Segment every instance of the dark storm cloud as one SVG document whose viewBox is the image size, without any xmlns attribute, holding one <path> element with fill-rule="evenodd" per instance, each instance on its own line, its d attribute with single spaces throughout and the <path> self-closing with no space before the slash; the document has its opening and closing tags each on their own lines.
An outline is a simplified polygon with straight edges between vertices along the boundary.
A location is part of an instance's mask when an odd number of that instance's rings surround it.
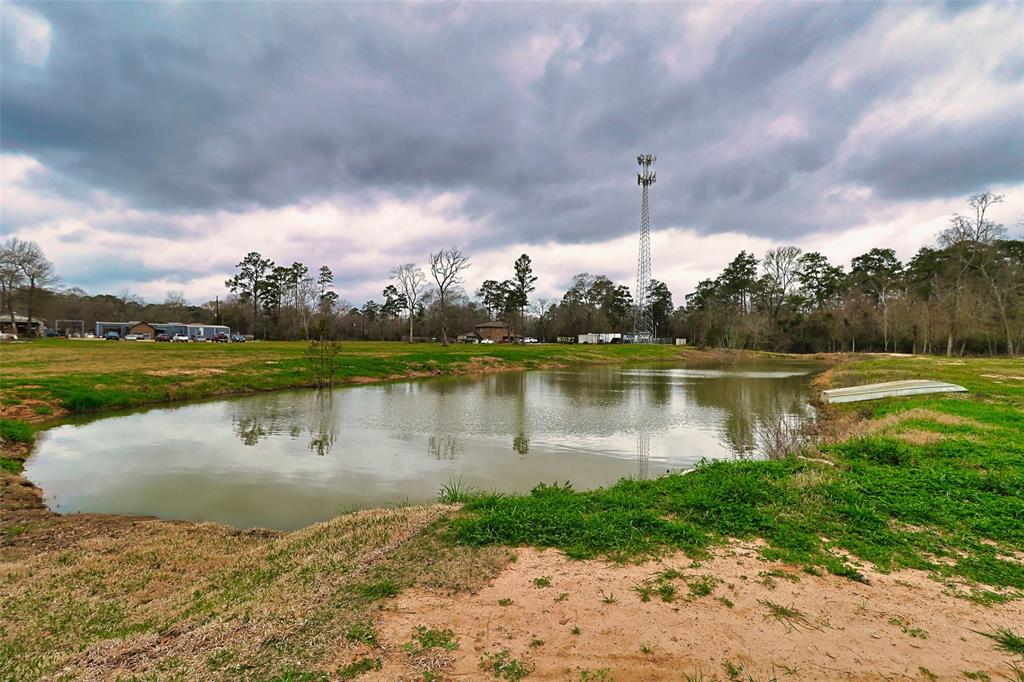
<svg viewBox="0 0 1024 682">
<path fill-rule="evenodd" d="M 879 138 L 873 148 L 854 158 L 850 166 L 851 177 L 859 182 L 876 184 L 882 196 L 897 198 L 929 198 L 954 195 L 966 195 L 995 184 L 1018 181 L 1024 176 L 1024 126 L 1018 114 L 975 123 L 969 131 L 960 125 L 945 125 L 906 131 L 897 136 Z"/>
<path fill-rule="evenodd" d="M 637 152 L 658 153 L 654 223 L 786 238 L 820 228 L 846 228 L 862 217 L 854 206 L 835 211 L 835 187 L 850 181 L 887 198 L 963 195 L 992 183 L 1022 181 L 1020 108 L 996 120 L 960 123 L 955 130 L 920 131 L 861 149 L 846 165 L 839 152 L 857 122 L 887 97 L 900 95 L 942 66 L 928 61 L 876 66 L 842 89 L 830 85 L 834 55 L 881 22 L 878 15 L 890 9 L 877 3 L 732 5 L 721 19 L 731 24 L 722 39 L 672 65 L 664 52 L 702 39 L 704 29 L 676 21 L 695 6 L 395 5 L 248 3 L 40 3 L 29 6 L 52 24 L 52 47 L 45 65 L 23 64 L 4 41 L 1 110 L 4 150 L 29 154 L 64 176 L 124 198 L 130 205 L 175 213 L 274 207 L 339 195 L 356 202 L 450 190 L 467 194 L 465 210 L 486 227 L 477 236 L 478 244 L 542 241 L 580 242 L 605 239 L 633 229 L 639 197 L 632 180 Z M 1021 88 L 1020 61 L 1009 54 L 998 72 L 1010 88 Z M 793 121 L 797 132 L 777 136 L 770 132 L 780 117 Z M 537 73 L 523 73 L 537 59 Z"/>
</svg>

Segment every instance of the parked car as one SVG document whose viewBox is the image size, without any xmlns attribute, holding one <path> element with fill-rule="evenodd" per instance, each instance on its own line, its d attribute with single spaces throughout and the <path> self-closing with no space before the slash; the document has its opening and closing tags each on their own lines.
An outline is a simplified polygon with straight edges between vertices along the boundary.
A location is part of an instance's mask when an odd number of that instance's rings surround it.
<svg viewBox="0 0 1024 682">
<path fill-rule="evenodd" d="M 60 332 L 56 330 L 49 329 L 44 332 L 44 338 L 57 338 L 61 336 Z"/>
<path fill-rule="evenodd" d="M 140 338 L 141 337 L 137 334 L 126 334 L 124 338 L 124 340 L 133 341 L 139 340 Z"/>
<path fill-rule="evenodd" d="M 246 339 L 244 335 L 235 335 L 231 337 L 231 341 L 235 343 L 245 343 Z"/>
<path fill-rule="evenodd" d="M 482 344 L 491 344 L 495 343 L 493 339 L 492 339 L 484 338 L 486 339 L 481 339 L 480 342 Z"/>
<path fill-rule="evenodd" d="M 155 338 L 155 342 L 169 342 L 173 339 L 169 334 L 163 333 L 158 333 Z"/>
<path fill-rule="evenodd" d="M 104 335 L 104 339 L 107 340 L 120 341 L 120 334 L 116 331 L 109 331 Z"/>
<path fill-rule="evenodd" d="M 96 339 L 95 334 L 91 332 L 88 332 L 84 334 L 84 338 L 87 339 Z"/>
<path fill-rule="evenodd" d="M 189 335 L 180 333 L 174 335 L 171 342 L 177 342 L 186 343 L 190 341 Z"/>
<path fill-rule="evenodd" d="M 217 343 L 226 343 L 230 341 L 230 338 L 228 334 L 223 332 L 216 333 L 213 338 L 213 341 Z"/>
<path fill-rule="evenodd" d="M 17 334 L 4 332 L 0 334 L 0 341 L 17 341 L 18 339 Z"/>
</svg>

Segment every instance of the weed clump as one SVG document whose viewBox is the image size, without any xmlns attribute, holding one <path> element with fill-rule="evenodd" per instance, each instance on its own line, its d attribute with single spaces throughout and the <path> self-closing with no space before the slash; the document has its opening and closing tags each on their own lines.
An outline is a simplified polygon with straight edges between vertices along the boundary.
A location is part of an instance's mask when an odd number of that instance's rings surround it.
<svg viewBox="0 0 1024 682">
<path fill-rule="evenodd" d="M 1017 634 L 1008 628 L 1004 627 L 1000 627 L 990 632 L 977 632 L 980 634 L 994 641 L 998 648 L 1008 653 L 1024 656 L 1024 636 Z"/>
<path fill-rule="evenodd" d="M 371 623 L 363 621 L 359 621 L 352 625 L 348 630 L 345 637 L 350 641 L 358 642 L 375 646 L 378 644 L 377 634 Z"/>
<path fill-rule="evenodd" d="M 526 664 L 512 657 L 511 652 L 506 649 L 493 653 L 486 653 L 480 657 L 479 666 L 481 670 L 491 673 L 495 678 L 505 680 L 509 682 L 517 682 L 527 676 L 530 671 Z"/>
<path fill-rule="evenodd" d="M 363 584 L 356 587 L 356 591 L 360 596 L 369 601 L 374 601 L 387 598 L 392 598 L 398 596 L 402 589 L 400 584 L 393 580 L 384 579 L 377 581 Z"/>
<path fill-rule="evenodd" d="M 452 651 L 458 649 L 458 642 L 455 638 L 452 630 L 448 629 L 427 628 L 426 626 L 417 626 L 414 630 L 414 640 L 405 644 L 406 651 L 413 652 L 436 648 L 440 648 L 448 651 Z"/>
<path fill-rule="evenodd" d="M 30 426 L 25 422 L 19 420 L 9 419 L 0 419 L 0 443 L 8 443 L 31 444 L 35 440 Z"/>
<path fill-rule="evenodd" d="M 337 672 L 339 680 L 350 680 L 358 677 L 365 673 L 382 669 L 382 661 L 378 658 L 363 657 L 354 661 L 343 668 L 340 668 Z"/>
<path fill-rule="evenodd" d="M 778 604 L 766 599 L 759 599 L 758 603 L 765 607 L 769 612 L 763 616 L 764 620 L 775 620 L 787 626 L 790 631 L 805 627 L 814 630 L 814 626 L 804 613 L 792 606 L 785 606 Z"/>
<path fill-rule="evenodd" d="M 452 479 L 447 483 L 442 485 L 438 494 L 438 501 L 444 504 L 449 504 L 464 503 L 479 492 L 475 488 L 467 484 L 461 476 Z"/>
</svg>

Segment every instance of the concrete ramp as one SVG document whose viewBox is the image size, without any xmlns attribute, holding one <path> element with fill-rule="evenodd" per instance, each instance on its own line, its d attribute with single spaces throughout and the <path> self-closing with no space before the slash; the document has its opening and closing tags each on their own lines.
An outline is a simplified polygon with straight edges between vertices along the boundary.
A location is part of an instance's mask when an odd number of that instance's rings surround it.
<svg viewBox="0 0 1024 682">
<path fill-rule="evenodd" d="M 904 396 L 932 393 L 955 392 L 963 392 L 968 389 L 958 385 L 939 381 L 923 380 L 904 380 L 825 390 L 821 393 L 828 403 L 841 403 L 871 400 L 889 397 Z"/>
</svg>

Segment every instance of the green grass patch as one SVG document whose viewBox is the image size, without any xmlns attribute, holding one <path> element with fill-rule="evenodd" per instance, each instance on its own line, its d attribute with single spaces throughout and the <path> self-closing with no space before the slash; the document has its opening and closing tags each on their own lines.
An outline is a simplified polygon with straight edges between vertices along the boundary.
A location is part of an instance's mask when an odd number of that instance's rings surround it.
<svg viewBox="0 0 1024 682">
<path fill-rule="evenodd" d="M 453 651 L 460 648 L 452 630 L 448 629 L 429 628 L 425 626 L 417 626 L 413 632 L 413 639 L 402 646 L 410 656 L 420 656 L 425 652 L 436 648 L 448 651 Z"/>
<path fill-rule="evenodd" d="M 34 442 L 34 435 L 30 426 L 25 422 L 19 420 L 9 419 L 0 419 L 0 443 L 5 442 L 23 444 L 30 444 Z"/>
<path fill-rule="evenodd" d="M 370 601 L 396 597 L 401 593 L 402 587 L 397 581 L 386 579 L 362 584 L 355 587 L 355 591 L 363 598 Z"/>
<path fill-rule="evenodd" d="M 371 623 L 364 621 L 358 621 L 351 626 L 346 633 L 346 640 L 367 644 L 373 646 L 378 646 L 378 639 L 376 631 Z"/>
<path fill-rule="evenodd" d="M 24 464 L 21 459 L 5 458 L 0 458 L 0 470 L 13 474 L 20 474 L 24 469 Z"/>
<path fill-rule="evenodd" d="M 491 674 L 495 678 L 515 682 L 523 679 L 530 673 L 529 668 L 522 662 L 514 658 L 509 650 L 505 649 L 498 652 L 487 653 L 481 656 L 479 663 L 480 669 Z"/>
<path fill-rule="evenodd" d="M 338 679 L 345 680 L 352 680 L 368 672 L 382 669 L 382 661 L 378 658 L 363 657 L 338 670 Z"/>
<path fill-rule="evenodd" d="M 969 401 L 959 395 L 919 396 L 840 407 L 861 410 L 870 418 L 890 417 L 915 408 L 914 425 L 931 424 L 943 435 L 937 442 L 913 444 L 891 434 L 853 438 L 822 449 L 832 464 L 795 458 L 771 461 L 703 462 L 691 473 L 667 475 L 654 480 L 625 480 L 599 490 L 579 491 L 566 484 L 540 484 L 527 495 L 474 494 L 464 501 L 464 513 L 452 525 L 455 540 L 474 546 L 501 544 L 559 548 L 571 557 L 639 560 L 679 550 L 696 557 L 730 538 L 767 540 L 766 558 L 797 564 L 813 576 L 824 572 L 865 583 L 865 574 L 847 554 L 885 571 L 906 568 L 929 570 L 938 578 L 957 577 L 1019 595 L 1024 588 L 1024 566 L 1004 556 L 1007 551 L 1024 549 L 1024 391 L 1007 383 L 975 382 L 979 388 Z M 945 375 L 947 366 L 928 360 L 920 375 L 972 383 L 957 365 L 952 378 Z M 670 582 L 638 586 L 641 599 L 676 597 Z M 861 362 L 851 363 L 858 382 L 890 378 L 859 369 Z M 1010 369 L 1004 361 L 978 361 L 991 373 Z M 872 359 L 863 363 L 871 367 L 902 363 Z M 934 557 L 956 557 L 955 562 L 936 561 Z"/>
</svg>

